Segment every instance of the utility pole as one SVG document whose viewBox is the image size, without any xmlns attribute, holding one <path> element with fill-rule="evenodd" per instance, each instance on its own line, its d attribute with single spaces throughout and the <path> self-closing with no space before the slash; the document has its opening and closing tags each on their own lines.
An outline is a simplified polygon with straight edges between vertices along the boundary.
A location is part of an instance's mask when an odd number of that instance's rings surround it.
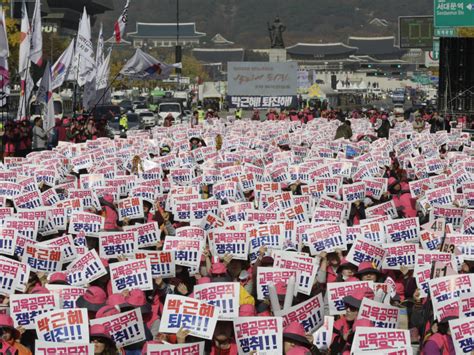
<svg viewBox="0 0 474 355">
<path fill-rule="evenodd" d="M 179 10 L 180 12 L 179 4 L 179 0 L 175 0 L 177 1 L 176 14 L 176 23 L 177 27 L 176 38 L 175 61 L 175 63 L 180 63 L 182 58 L 181 47 L 179 44 L 180 34 L 180 21 Z M 181 69 L 176 67 L 175 72 L 177 76 L 177 89 L 181 88 L 180 87 L 180 79 Z"/>
</svg>

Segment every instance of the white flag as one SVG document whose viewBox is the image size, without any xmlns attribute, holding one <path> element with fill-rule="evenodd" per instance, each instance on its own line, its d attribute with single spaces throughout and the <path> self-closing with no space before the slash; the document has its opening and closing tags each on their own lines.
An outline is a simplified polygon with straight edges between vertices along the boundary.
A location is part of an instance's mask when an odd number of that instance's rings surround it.
<svg viewBox="0 0 474 355">
<path fill-rule="evenodd" d="M 43 65 L 42 64 L 42 29 L 41 12 L 41 8 L 40 0 L 36 0 L 35 7 L 32 20 L 31 33 L 32 33 L 31 38 L 31 43 L 30 58 L 32 62 L 39 66 Z"/>
<path fill-rule="evenodd" d="M 55 125 L 53 100 L 51 86 L 51 69 L 49 61 L 46 66 L 40 86 L 37 93 L 37 100 L 44 105 L 43 127 L 46 131 Z"/>
<path fill-rule="evenodd" d="M 98 38 L 96 53 L 96 65 L 97 71 L 102 63 L 103 63 L 104 59 L 104 43 L 103 30 L 103 26 L 101 22 Z"/>
<path fill-rule="evenodd" d="M 6 30 L 5 15 L 4 11 L 1 9 L 0 26 L 1 24 L 0 33 L 0 106 L 4 106 L 6 103 L 6 99 L 10 92 L 9 87 L 9 72 L 8 63 L 9 49 Z"/>
<path fill-rule="evenodd" d="M 109 53 L 98 69 L 97 71 L 96 82 L 96 89 L 99 90 L 104 89 L 106 88 L 108 84 L 108 79 L 110 70 L 110 66 L 111 50 Z"/>
<path fill-rule="evenodd" d="M 74 52 L 75 41 L 73 38 L 69 45 L 66 50 L 65 50 L 54 64 L 51 71 L 52 79 L 51 89 L 54 90 L 62 85 L 65 80 L 71 64 Z"/>
<path fill-rule="evenodd" d="M 118 19 L 115 23 L 114 28 L 114 34 L 116 41 L 117 44 L 120 44 L 124 36 L 127 22 L 128 18 L 128 12 L 129 4 L 130 0 L 127 0 L 127 1 L 122 13 Z"/>
<path fill-rule="evenodd" d="M 22 8 L 21 31 L 20 37 L 19 60 L 19 72 L 23 80 L 26 76 L 26 72 L 29 67 L 30 49 L 31 38 L 29 21 L 26 6 L 23 1 Z"/>
<path fill-rule="evenodd" d="M 92 43 L 91 40 L 91 34 L 90 19 L 87 14 L 85 6 L 84 8 L 83 15 L 79 25 L 79 28 L 77 38 L 76 51 L 75 55 L 78 56 L 78 71 L 79 69 L 78 78 L 78 85 L 83 86 L 86 82 L 90 81 L 94 78 L 95 74 L 95 63 Z"/>
<path fill-rule="evenodd" d="M 134 79 L 149 79 L 160 80 L 168 78 L 173 70 L 174 66 L 161 62 L 157 59 L 138 48 L 135 53 L 133 57 L 125 64 L 120 72 L 120 74 L 126 77 L 130 77 Z"/>
<path fill-rule="evenodd" d="M 25 70 L 21 80 L 21 86 L 19 104 L 17 116 L 18 119 L 21 120 L 27 119 L 27 112 L 26 108 L 28 107 L 30 95 L 34 86 L 34 83 L 29 70 Z"/>
<path fill-rule="evenodd" d="M 1 7 L 0 5 L 1 16 L 0 21 L 1 28 L 0 31 L 0 57 L 8 57 L 9 55 L 9 47 L 7 37 L 6 26 L 5 17 L 5 13 Z"/>
</svg>

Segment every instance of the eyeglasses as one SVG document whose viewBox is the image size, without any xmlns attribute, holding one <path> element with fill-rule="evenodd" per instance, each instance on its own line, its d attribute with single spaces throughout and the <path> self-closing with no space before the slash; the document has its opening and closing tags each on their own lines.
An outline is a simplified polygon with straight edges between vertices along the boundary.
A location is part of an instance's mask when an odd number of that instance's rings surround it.
<svg viewBox="0 0 474 355">
<path fill-rule="evenodd" d="M 91 341 L 92 343 L 96 342 L 101 343 L 105 343 L 105 340 L 103 338 L 97 337 L 91 337 Z"/>
</svg>

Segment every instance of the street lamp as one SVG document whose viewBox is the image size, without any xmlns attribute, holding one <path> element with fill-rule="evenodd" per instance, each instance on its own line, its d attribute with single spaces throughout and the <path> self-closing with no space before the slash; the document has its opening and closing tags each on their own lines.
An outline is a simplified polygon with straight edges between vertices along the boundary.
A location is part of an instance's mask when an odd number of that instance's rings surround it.
<svg viewBox="0 0 474 355">
<path fill-rule="evenodd" d="M 175 59 L 175 63 L 180 63 L 181 61 L 182 56 L 181 47 L 179 44 L 180 34 L 180 27 L 179 23 L 180 19 L 179 14 L 180 9 L 179 4 L 179 0 L 175 0 L 177 1 L 176 14 L 176 21 L 177 27 L 176 40 Z M 177 76 L 177 87 L 179 90 L 180 83 L 180 79 L 181 69 L 176 67 L 175 72 Z"/>
</svg>

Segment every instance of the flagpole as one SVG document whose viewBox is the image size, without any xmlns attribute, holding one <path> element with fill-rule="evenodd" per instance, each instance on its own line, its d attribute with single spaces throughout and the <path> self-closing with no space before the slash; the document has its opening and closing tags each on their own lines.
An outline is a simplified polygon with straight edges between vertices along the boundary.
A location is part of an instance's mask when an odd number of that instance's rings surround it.
<svg viewBox="0 0 474 355">
<path fill-rule="evenodd" d="M 80 55 L 78 55 L 78 63 L 77 67 L 76 80 L 74 84 L 73 101 L 73 118 L 76 118 L 76 114 L 77 96 L 77 87 L 79 75 L 80 59 Z"/>
<path fill-rule="evenodd" d="M 112 86 L 112 85 L 116 80 L 119 77 L 120 73 L 120 71 L 112 80 L 108 86 L 107 85 L 106 89 L 100 98 L 96 103 L 92 110 L 91 110 L 89 114 L 92 115 L 93 115 L 94 112 L 99 103 L 105 96 L 109 89 L 110 90 Z"/>
</svg>

